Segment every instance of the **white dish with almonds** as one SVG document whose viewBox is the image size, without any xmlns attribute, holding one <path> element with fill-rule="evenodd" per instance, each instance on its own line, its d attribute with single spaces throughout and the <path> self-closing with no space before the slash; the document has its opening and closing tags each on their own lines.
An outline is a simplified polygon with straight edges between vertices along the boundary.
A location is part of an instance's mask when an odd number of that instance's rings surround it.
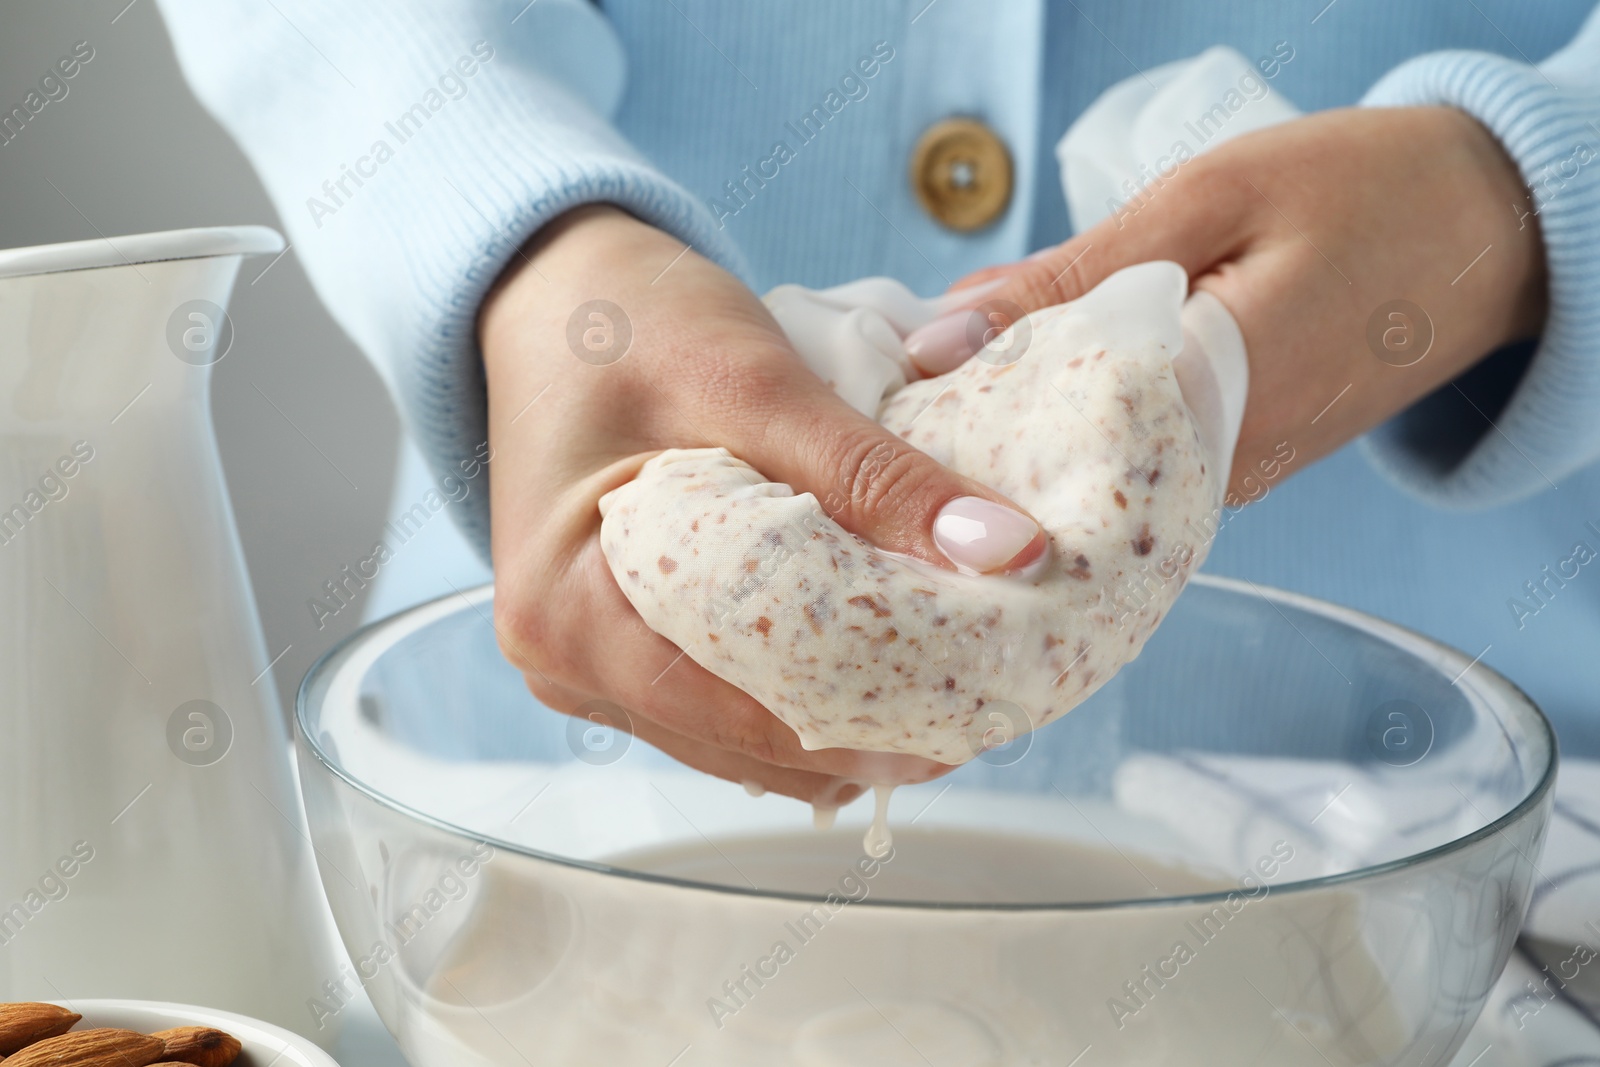
<svg viewBox="0 0 1600 1067">
<path fill-rule="evenodd" d="M 126 999 L 57 999 L 52 1002 L 84 1016 L 72 1031 L 104 1027 L 132 1030 L 147 1034 L 179 1027 L 194 1026 L 215 1028 L 231 1034 L 241 1042 L 242 1051 L 233 1064 L 238 1067 L 339 1067 L 338 1063 L 309 1039 L 274 1025 L 232 1012 L 176 1003 Z"/>
</svg>

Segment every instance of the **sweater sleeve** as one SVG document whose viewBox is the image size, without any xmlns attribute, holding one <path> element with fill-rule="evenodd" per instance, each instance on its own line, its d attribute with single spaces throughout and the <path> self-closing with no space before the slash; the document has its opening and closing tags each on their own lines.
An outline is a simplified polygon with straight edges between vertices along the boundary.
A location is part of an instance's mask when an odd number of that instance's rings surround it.
<svg viewBox="0 0 1600 1067">
<path fill-rule="evenodd" d="M 1502 504 L 1534 493 L 1600 458 L 1600 12 L 1598 8 L 1568 46 L 1537 66 L 1489 54 L 1462 51 L 1428 54 L 1404 63 L 1378 82 L 1362 102 L 1369 106 L 1447 105 L 1462 109 L 1486 125 L 1516 162 L 1531 193 L 1528 202 L 1504 208 L 1543 230 L 1549 280 L 1549 313 L 1542 336 L 1522 370 L 1511 357 L 1492 360 L 1462 380 L 1464 390 L 1478 395 L 1470 404 L 1451 384 L 1371 433 L 1365 443 L 1378 467 L 1409 491 L 1442 506 L 1473 507 Z"/>
<path fill-rule="evenodd" d="M 613 202 L 739 273 L 743 263 L 702 202 L 652 168 L 607 122 L 623 93 L 626 61 L 615 33 L 594 5 L 578 0 L 546 0 L 528 4 L 467 0 L 159 0 L 181 67 L 200 101 L 234 137 L 257 171 L 314 286 L 334 316 L 379 369 L 436 476 L 461 473 L 481 455 L 488 428 L 485 382 L 475 328 L 476 313 L 491 284 L 542 224 L 581 203 Z M 453 509 L 475 547 L 488 556 L 488 492 L 483 490 Z"/>
</svg>

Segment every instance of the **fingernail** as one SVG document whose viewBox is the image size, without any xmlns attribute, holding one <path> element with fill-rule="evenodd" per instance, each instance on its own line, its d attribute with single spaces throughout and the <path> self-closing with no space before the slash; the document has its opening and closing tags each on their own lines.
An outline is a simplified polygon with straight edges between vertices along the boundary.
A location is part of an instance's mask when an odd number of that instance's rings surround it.
<svg viewBox="0 0 1600 1067">
<path fill-rule="evenodd" d="M 1058 251 L 1058 246 L 1047 246 L 1037 250 L 1025 257 L 1025 261 L 1034 261 L 1046 258 Z"/>
<path fill-rule="evenodd" d="M 905 350 L 908 356 L 924 374 L 933 375 L 946 373 L 959 366 L 972 356 L 976 349 L 969 336 L 972 314 L 969 310 L 948 313 L 909 334 L 905 341 Z"/>
<path fill-rule="evenodd" d="M 1005 277 L 997 277 L 986 281 L 956 289 L 950 290 L 936 298 L 934 302 L 941 314 L 975 305 L 984 296 L 1003 286 L 1009 279 Z"/>
<path fill-rule="evenodd" d="M 984 498 L 968 496 L 954 499 L 941 509 L 933 524 L 933 538 L 940 550 L 965 573 L 989 573 L 1001 570 L 1014 561 L 1040 536 L 1040 526 L 1028 516 Z"/>
</svg>

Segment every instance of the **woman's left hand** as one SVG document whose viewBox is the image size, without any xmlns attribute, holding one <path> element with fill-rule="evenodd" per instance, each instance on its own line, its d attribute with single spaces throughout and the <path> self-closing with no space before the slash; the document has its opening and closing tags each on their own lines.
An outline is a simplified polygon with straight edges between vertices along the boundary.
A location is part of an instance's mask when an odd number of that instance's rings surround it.
<svg viewBox="0 0 1600 1067">
<path fill-rule="evenodd" d="M 1300 463 L 1328 454 L 1457 376 L 1499 345 L 1538 334 L 1544 320 L 1546 278 L 1543 247 L 1526 188 L 1514 163 L 1486 128 L 1458 109 L 1430 108 L 1332 110 L 1243 136 L 1185 164 L 1115 216 L 1046 253 L 963 278 L 957 289 L 999 278 L 1003 284 L 977 291 L 975 302 L 992 327 L 1028 311 L 1076 299 L 1117 269 L 1148 260 L 1173 259 L 1188 270 L 1193 288 L 1214 293 L 1237 319 L 1249 352 L 1251 382 L 1229 490 L 1248 499 L 1246 478 L 1287 441 Z M 949 370 L 972 353 L 970 309 L 951 313 L 907 339 L 912 358 L 929 374 Z"/>
</svg>

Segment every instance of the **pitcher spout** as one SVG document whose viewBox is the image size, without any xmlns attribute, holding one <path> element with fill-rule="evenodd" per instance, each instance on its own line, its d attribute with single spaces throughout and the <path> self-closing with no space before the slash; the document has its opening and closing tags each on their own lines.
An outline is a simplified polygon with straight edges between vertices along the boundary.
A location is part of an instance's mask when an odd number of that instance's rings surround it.
<svg viewBox="0 0 1600 1067">
<path fill-rule="evenodd" d="M 225 308 L 243 256 L 282 253 L 283 237 L 267 227 L 250 227 L 184 230 L 0 251 L 0 433 L 48 432 L 65 421 L 109 422 L 136 398 L 170 402 L 205 394 L 210 367 L 227 354 L 233 329 Z"/>
</svg>

